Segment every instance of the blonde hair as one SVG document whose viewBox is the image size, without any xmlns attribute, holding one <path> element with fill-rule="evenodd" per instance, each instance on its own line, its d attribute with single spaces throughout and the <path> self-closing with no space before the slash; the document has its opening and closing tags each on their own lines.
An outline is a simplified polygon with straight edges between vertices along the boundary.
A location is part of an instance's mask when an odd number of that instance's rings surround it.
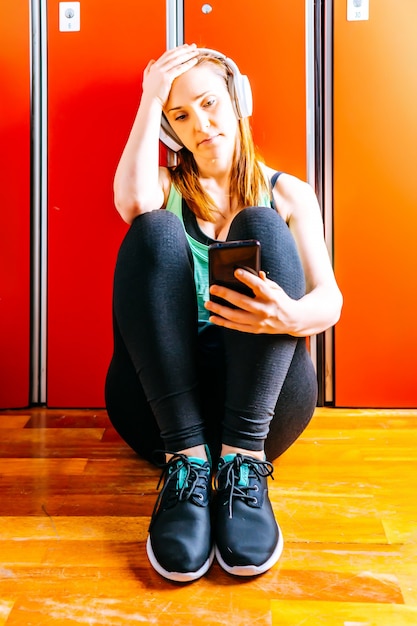
<svg viewBox="0 0 417 626">
<path fill-rule="evenodd" d="M 269 194 L 269 189 L 259 162 L 260 158 L 255 148 L 248 118 L 238 119 L 238 131 L 233 159 L 230 181 L 230 192 L 231 198 L 236 199 L 240 208 L 259 205 L 262 194 Z M 185 146 L 178 154 L 178 161 L 176 166 L 170 170 L 172 182 L 195 215 L 205 221 L 214 222 L 217 209 L 213 199 L 203 188 L 199 180 L 199 173 L 197 164 L 192 153 Z M 227 84 L 229 71 L 225 63 L 221 59 L 204 54 L 199 59 L 197 64 L 211 63 Z"/>
</svg>

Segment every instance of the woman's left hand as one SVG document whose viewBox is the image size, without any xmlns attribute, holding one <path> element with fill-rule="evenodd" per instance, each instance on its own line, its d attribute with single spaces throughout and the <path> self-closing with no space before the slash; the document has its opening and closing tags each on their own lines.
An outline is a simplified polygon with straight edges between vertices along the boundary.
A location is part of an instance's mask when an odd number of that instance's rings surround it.
<svg viewBox="0 0 417 626">
<path fill-rule="evenodd" d="M 236 309 L 216 303 L 210 300 L 204 304 L 211 314 L 209 322 L 226 328 L 256 334 L 296 334 L 297 301 L 291 298 L 274 282 L 267 278 L 265 272 L 261 271 L 258 276 L 239 268 L 234 274 L 241 282 L 251 288 L 255 295 L 254 299 L 241 294 L 236 291 L 217 285 L 211 285 L 210 290 L 211 295 L 219 297 L 238 307 Z"/>
</svg>

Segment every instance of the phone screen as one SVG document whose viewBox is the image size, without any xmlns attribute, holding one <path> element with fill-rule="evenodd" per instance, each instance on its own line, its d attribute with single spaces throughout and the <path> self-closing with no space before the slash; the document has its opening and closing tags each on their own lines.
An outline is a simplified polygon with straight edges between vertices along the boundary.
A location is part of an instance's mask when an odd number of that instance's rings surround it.
<svg viewBox="0 0 417 626">
<path fill-rule="evenodd" d="M 260 269 L 260 242 L 256 240 L 237 240 L 239 241 L 222 242 L 218 242 L 209 246 L 209 285 L 216 284 L 227 287 L 243 294 L 253 297 L 254 295 L 252 290 L 235 278 L 234 273 L 236 269 L 241 268 L 254 273 L 258 276 Z M 233 307 L 230 303 L 214 296 L 209 296 L 212 300 L 228 306 Z"/>
</svg>

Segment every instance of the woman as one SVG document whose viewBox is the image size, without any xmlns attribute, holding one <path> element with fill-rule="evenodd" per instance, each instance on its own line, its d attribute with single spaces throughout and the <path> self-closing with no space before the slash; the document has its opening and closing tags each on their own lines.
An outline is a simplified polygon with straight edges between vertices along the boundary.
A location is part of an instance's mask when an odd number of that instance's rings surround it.
<svg viewBox="0 0 417 626">
<path fill-rule="evenodd" d="M 167 579 L 182 581 L 196 580 L 209 569 L 215 554 L 220 566 L 233 575 L 248 576 L 263 573 L 278 561 L 284 543 L 268 497 L 267 478 L 273 472 L 272 460 L 284 452 L 298 437 L 311 419 L 316 403 L 316 375 L 306 348 L 306 337 L 325 330 L 338 321 L 342 302 L 324 242 L 321 216 L 314 191 L 304 182 L 266 167 L 255 154 L 247 117 L 250 113 L 250 89 L 232 61 L 213 51 L 200 50 L 194 45 L 184 45 L 168 51 L 145 68 L 141 102 L 115 176 L 115 204 L 122 218 L 131 226 L 121 246 L 115 270 L 114 293 L 114 353 L 106 381 L 106 402 L 110 419 L 121 436 L 141 456 L 155 462 L 155 451 L 164 449 L 163 474 L 164 484 L 154 509 L 146 548 L 152 566 Z M 210 287 L 210 295 L 227 300 L 223 305 L 208 298 L 207 246 L 217 240 L 259 239 L 261 246 L 261 270 L 257 276 L 243 269 L 235 271 L 236 278 L 253 291 L 253 298 L 215 284 Z M 158 167 L 161 118 L 178 143 L 178 163 L 174 168 Z"/>
</svg>

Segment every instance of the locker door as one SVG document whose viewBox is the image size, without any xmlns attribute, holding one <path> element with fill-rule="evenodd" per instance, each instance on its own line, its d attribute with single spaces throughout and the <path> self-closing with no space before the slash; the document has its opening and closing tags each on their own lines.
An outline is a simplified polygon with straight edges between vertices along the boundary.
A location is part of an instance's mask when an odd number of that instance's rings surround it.
<svg viewBox="0 0 417 626">
<path fill-rule="evenodd" d="M 129 132 L 140 97 L 142 72 L 149 58 L 160 54 L 165 47 L 165 0 L 143 3 L 136 0 L 91 0 L 81 3 L 80 32 L 59 32 L 58 2 L 48 2 L 48 297 L 47 402 L 49 406 L 71 406 L 98 407 L 104 405 L 104 378 L 112 352 L 111 301 L 113 272 L 117 251 L 126 228 L 113 206 L 112 185 L 115 169 Z"/>
<path fill-rule="evenodd" d="M 417 161 L 417 73 L 416 69 L 417 47 L 416 29 L 417 19 L 417 6 L 415 2 L 370 1 L 369 21 L 346 21 L 346 0 L 336 0 L 334 20 L 334 229 L 335 267 L 345 300 L 343 314 L 335 333 L 336 401 L 337 406 L 388 407 L 417 407 L 417 330 L 416 321 L 417 299 L 416 279 L 417 271 L 417 191 L 415 170 Z"/>
<path fill-rule="evenodd" d="M 256 143 L 268 165 L 306 179 L 306 131 L 305 0 L 294 0 L 287 2 L 280 0 L 260 0 L 252 2 L 214 0 L 209 3 L 184 0 L 184 38 L 187 43 L 195 42 L 201 46 L 218 50 L 235 60 L 241 72 L 248 75 L 252 88 L 254 100 L 254 114 L 251 121 Z"/>
<path fill-rule="evenodd" d="M 0 82 L 1 86 L 0 109 L 0 323 L 0 408 L 26 407 L 29 403 L 30 336 L 30 95 L 29 8 L 27 0 L 14 0 L 3 7 L 0 23 Z"/>
</svg>

